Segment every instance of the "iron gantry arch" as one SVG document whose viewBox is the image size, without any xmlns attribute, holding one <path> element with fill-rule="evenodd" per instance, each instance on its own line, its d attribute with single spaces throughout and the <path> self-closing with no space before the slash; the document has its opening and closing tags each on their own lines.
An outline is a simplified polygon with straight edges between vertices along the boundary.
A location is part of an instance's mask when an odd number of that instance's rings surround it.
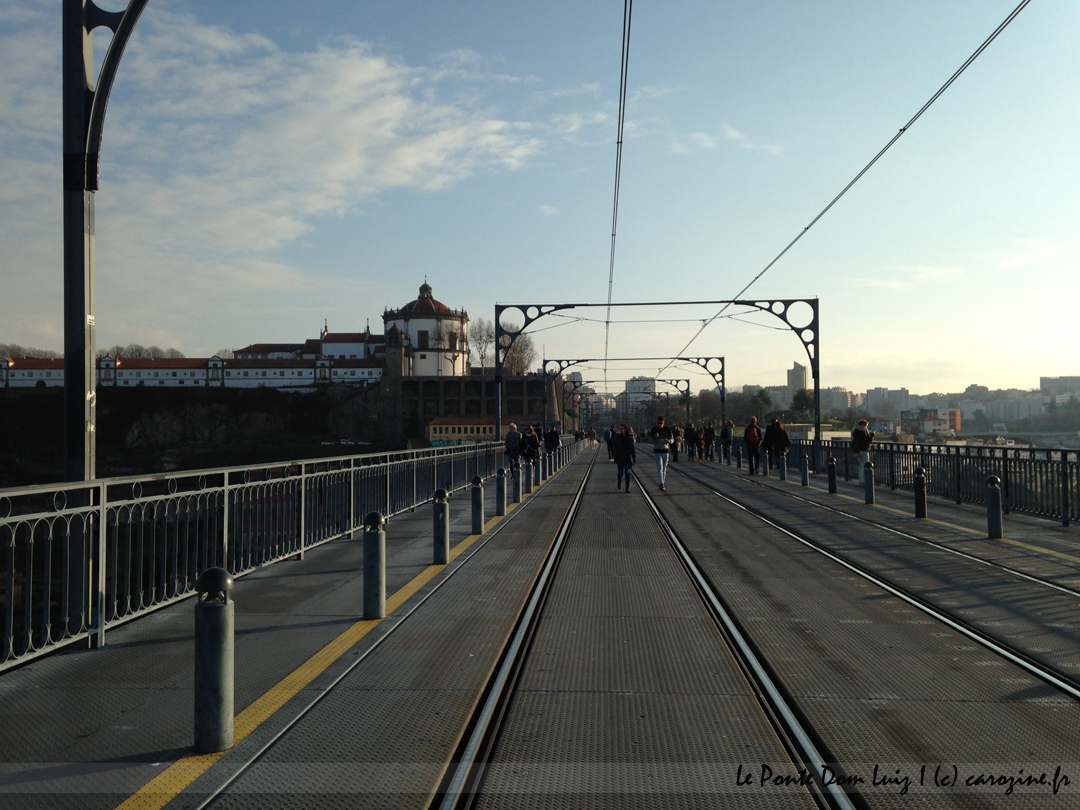
<svg viewBox="0 0 1080 810">
<path fill-rule="evenodd" d="M 495 373 L 497 389 L 496 406 L 496 425 L 501 424 L 502 377 L 506 356 L 513 344 L 536 320 L 558 312 L 579 308 L 612 307 L 633 307 L 715 305 L 746 307 L 770 314 L 781 321 L 800 341 L 808 358 L 813 382 L 814 402 L 815 456 L 820 447 L 821 425 L 820 386 L 820 359 L 819 302 L 817 298 L 791 299 L 739 299 L 629 303 L 495 304 Z M 514 329 L 504 327 L 503 317 L 508 311 L 521 314 L 512 316 L 515 323 Z M 696 362 L 701 358 L 653 358 L 689 360 Z M 798 312 L 804 306 L 809 309 L 808 313 Z"/>
</svg>

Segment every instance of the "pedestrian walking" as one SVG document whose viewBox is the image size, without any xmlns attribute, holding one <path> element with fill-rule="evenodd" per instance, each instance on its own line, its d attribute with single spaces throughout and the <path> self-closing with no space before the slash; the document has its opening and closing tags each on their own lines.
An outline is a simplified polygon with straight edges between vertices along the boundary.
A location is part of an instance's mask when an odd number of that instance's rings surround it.
<svg viewBox="0 0 1080 810">
<path fill-rule="evenodd" d="M 685 441 L 685 445 L 687 449 L 687 457 L 688 461 L 694 461 L 698 443 L 698 431 L 692 422 L 687 425 L 684 436 Z"/>
<path fill-rule="evenodd" d="M 702 437 L 704 456 L 708 461 L 714 461 L 714 453 L 716 437 L 716 431 L 713 423 L 710 419 L 706 424 L 703 431 Z"/>
<path fill-rule="evenodd" d="M 759 474 L 759 456 L 760 448 L 763 438 L 763 434 L 757 423 L 757 417 L 751 417 L 750 423 L 745 427 L 743 438 L 747 448 L 749 472 L 750 475 Z"/>
<path fill-rule="evenodd" d="M 519 468 L 520 464 L 520 459 L 523 447 L 523 435 L 518 431 L 515 423 L 511 423 L 505 441 L 505 450 L 508 461 L 508 466 L 511 471 Z"/>
<path fill-rule="evenodd" d="M 869 461 L 869 451 L 876 433 L 869 429 L 869 424 L 866 418 L 858 421 L 856 426 L 852 431 L 851 448 L 856 457 L 856 472 L 860 488 L 865 486 L 864 474 L 865 466 Z"/>
<path fill-rule="evenodd" d="M 671 426 L 672 439 L 670 448 L 671 456 L 670 460 L 674 463 L 679 461 L 679 453 L 682 446 L 683 432 L 678 424 Z"/>
<path fill-rule="evenodd" d="M 673 440 L 673 430 L 664 424 L 665 420 L 663 416 L 658 416 L 656 425 L 652 429 L 649 434 L 653 441 L 654 459 L 656 463 L 659 487 L 660 491 L 665 491 L 666 474 L 669 458 L 669 454 Z"/>
<path fill-rule="evenodd" d="M 613 441 L 614 458 L 617 465 L 617 484 L 619 489 L 623 489 L 623 480 L 625 476 L 626 492 L 630 492 L 631 471 L 636 461 L 635 439 L 631 428 L 624 423 L 618 426 L 618 432 Z"/>
<path fill-rule="evenodd" d="M 725 422 L 721 430 L 720 439 L 722 455 L 722 461 L 730 465 L 732 461 L 732 450 L 734 435 L 734 422 L 729 420 Z"/>
</svg>

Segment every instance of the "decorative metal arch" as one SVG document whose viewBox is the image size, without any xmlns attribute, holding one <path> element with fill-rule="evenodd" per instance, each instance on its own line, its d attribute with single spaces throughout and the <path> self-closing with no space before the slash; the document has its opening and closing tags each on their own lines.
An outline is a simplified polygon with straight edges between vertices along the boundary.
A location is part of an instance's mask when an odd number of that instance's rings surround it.
<svg viewBox="0 0 1080 810">
<path fill-rule="evenodd" d="M 576 308 L 617 307 L 687 306 L 700 305 L 728 305 L 749 307 L 772 315 L 782 321 L 788 329 L 796 334 L 808 357 L 814 386 L 815 436 L 815 465 L 821 434 L 819 305 L 817 297 L 801 299 L 739 299 L 627 303 L 495 304 L 495 375 L 497 388 L 496 405 L 496 424 L 500 424 L 502 379 L 505 358 L 513 343 L 534 322 L 547 315 Z M 800 326 L 791 321 L 790 310 L 796 303 L 810 306 L 811 318 L 807 324 Z M 502 314 L 508 310 L 518 310 L 522 315 L 523 323 L 514 329 L 506 329 L 502 322 Z"/>
<path fill-rule="evenodd" d="M 105 11 L 89 0 L 63 0 L 63 153 L 64 213 L 64 322 L 65 328 L 64 439 L 65 481 L 84 481 L 95 477 L 96 457 L 96 395 L 94 385 L 95 349 L 94 281 L 94 192 L 98 189 L 101 139 L 107 104 L 119 63 L 134 27 L 149 0 L 130 0 L 123 11 Z M 93 29 L 104 27 L 113 32 L 96 83 L 93 79 Z"/>
</svg>

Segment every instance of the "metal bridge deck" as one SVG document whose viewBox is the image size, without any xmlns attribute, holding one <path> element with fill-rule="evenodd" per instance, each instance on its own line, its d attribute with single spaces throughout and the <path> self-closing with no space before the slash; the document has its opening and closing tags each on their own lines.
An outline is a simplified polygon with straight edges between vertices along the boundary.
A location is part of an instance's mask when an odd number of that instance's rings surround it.
<svg viewBox="0 0 1080 810">
<path fill-rule="evenodd" d="M 393 519 L 387 528 L 388 619 L 363 623 L 360 543 L 342 540 L 311 550 L 303 560 L 272 565 L 236 582 L 237 744 L 223 755 L 192 755 L 192 602 L 176 604 L 113 631 L 103 649 L 60 652 L 4 674 L 0 684 L 0 808 L 201 807 L 240 808 L 425 807 L 435 791 L 588 462 L 587 453 L 555 475 L 504 520 L 490 520 L 483 536 L 468 535 L 468 504 L 454 503 L 452 533 L 457 556 L 446 569 L 431 567 L 431 515 L 427 509 Z M 649 457 L 636 470 L 839 761 L 866 781 L 861 787 L 870 807 L 1080 807 L 1080 703 L 711 494 L 677 472 L 684 469 L 712 488 L 744 498 L 761 512 L 915 591 L 1065 674 L 1080 679 L 1080 599 L 952 559 L 948 552 L 820 508 L 819 503 L 1075 588 L 1080 579 L 1080 531 L 1031 518 L 1006 515 L 1004 540 L 986 540 L 984 510 L 930 499 L 931 521 L 914 521 L 909 495 L 881 490 L 872 508 L 852 486 L 830 496 L 816 479 L 809 488 L 712 464 L 674 463 L 665 494 L 657 492 Z M 744 682 L 638 496 L 615 490 L 613 465 L 598 462 L 488 771 L 481 807 L 810 807 L 805 789 L 760 783 L 766 767 L 777 776 L 796 773 Z M 966 776 L 1056 774 L 1052 785 L 963 785 Z M 945 784 L 955 768 L 961 785 Z"/>
</svg>

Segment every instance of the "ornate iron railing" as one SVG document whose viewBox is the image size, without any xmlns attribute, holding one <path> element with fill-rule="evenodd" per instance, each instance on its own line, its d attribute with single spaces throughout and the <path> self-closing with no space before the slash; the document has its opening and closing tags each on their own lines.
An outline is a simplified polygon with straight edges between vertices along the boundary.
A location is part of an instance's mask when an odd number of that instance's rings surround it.
<svg viewBox="0 0 1080 810">
<path fill-rule="evenodd" d="M 975 446 L 932 445 L 874 442 L 870 451 L 875 484 L 897 489 L 913 490 L 914 470 L 921 466 L 925 472 L 927 494 L 950 498 L 959 503 L 985 503 L 988 476 L 996 476 L 1000 480 L 1003 510 L 1060 519 L 1064 526 L 1080 518 L 1080 451 L 1073 450 Z M 837 475 L 847 480 L 860 478 L 848 440 L 822 442 L 820 455 L 815 458 L 813 441 L 795 441 L 788 457 L 788 465 L 798 468 L 802 453 L 806 453 L 815 472 L 826 473 L 829 456 L 836 459 Z"/>
<path fill-rule="evenodd" d="M 105 629 L 192 594 L 199 572 L 220 564 L 237 576 L 282 559 L 302 557 L 306 550 L 358 530 L 366 514 L 375 510 L 389 517 L 430 501 L 436 488 L 462 489 L 476 476 L 490 477 L 503 462 L 501 443 L 290 462 L 270 466 L 226 468 L 0 490 L 0 671 L 62 645 L 82 641 L 94 647 L 104 643 Z"/>
</svg>

